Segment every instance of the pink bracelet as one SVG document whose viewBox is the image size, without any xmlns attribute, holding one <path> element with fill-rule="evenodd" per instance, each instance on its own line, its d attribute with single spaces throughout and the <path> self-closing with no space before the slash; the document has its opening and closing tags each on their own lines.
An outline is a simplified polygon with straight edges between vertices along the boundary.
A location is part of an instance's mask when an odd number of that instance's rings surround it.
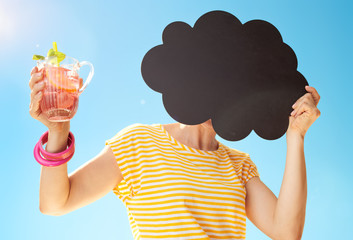
<svg viewBox="0 0 353 240">
<path fill-rule="evenodd" d="M 45 166 L 49 167 L 58 166 L 67 162 L 73 157 L 75 149 L 74 145 L 75 141 L 73 134 L 70 131 L 68 142 L 69 148 L 59 153 L 50 153 L 44 150 L 41 144 L 45 144 L 48 140 L 48 131 L 42 135 L 40 139 L 35 146 L 34 151 L 34 156 L 37 162 L 42 165 Z"/>
<path fill-rule="evenodd" d="M 44 166 L 51 167 L 58 166 L 63 164 L 69 161 L 73 156 L 73 154 L 66 158 L 61 160 L 47 160 L 40 155 L 39 146 L 39 142 L 38 142 L 35 147 L 34 150 L 34 156 L 35 158 L 38 163 Z"/>
<path fill-rule="evenodd" d="M 75 140 L 74 136 L 71 131 L 69 133 L 67 145 L 68 147 L 67 149 L 61 152 L 57 153 L 50 153 L 44 150 L 43 146 L 48 140 L 48 131 L 41 136 L 39 142 L 40 142 L 39 147 L 40 152 L 43 157 L 49 160 L 60 160 L 65 159 L 69 156 L 73 154 L 75 150 L 75 145 L 74 147 Z"/>
</svg>

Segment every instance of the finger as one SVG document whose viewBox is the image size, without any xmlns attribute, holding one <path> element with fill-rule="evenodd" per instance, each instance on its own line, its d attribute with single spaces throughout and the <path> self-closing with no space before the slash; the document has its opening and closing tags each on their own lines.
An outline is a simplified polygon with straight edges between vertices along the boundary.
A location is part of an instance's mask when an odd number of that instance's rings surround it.
<svg viewBox="0 0 353 240">
<path fill-rule="evenodd" d="M 306 86 L 306 90 L 311 93 L 314 99 L 315 103 L 316 107 L 317 106 L 321 97 L 320 96 L 315 88 L 310 86 Z"/>
<path fill-rule="evenodd" d="M 303 113 L 306 109 L 307 103 L 303 102 L 298 107 L 295 112 L 293 116 L 295 118 Z"/>
<path fill-rule="evenodd" d="M 297 113 L 300 107 L 303 103 L 306 103 L 310 105 L 315 106 L 315 104 L 313 98 L 309 92 L 305 97 L 303 97 L 299 100 L 298 101 L 294 106 L 294 110 L 291 112 L 291 116 L 295 116 Z"/>
<path fill-rule="evenodd" d="M 42 80 L 43 80 L 43 71 L 39 71 L 39 72 L 34 73 L 31 78 L 29 82 L 29 86 L 31 90 L 32 89 L 34 85 Z"/>
<path fill-rule="evenodd" d="M 34 74 L 34 73 L 38 72 L 38 70 L 37 66 L 36 66 L 32 68 L 30 75 Z"/>
<path fill-rule="evenodd" d="M 305 94 L 296 101 L 292 106 L 292 108 L 296 108 L 296 106 L 298 106 L 302 101 L 307 99 L 309 101 L 314 101 L 313 97 L 312 97 L 311 93 L 307 93 Z"/>
<path fill-rule="evenodd" d="M 33 67 L 31 71 L 31 75 L 32 75 L 36 73 L 43 72 L 44 70 L 44 68 L 37 69 L 39 68 L 37 67 Z"/>
<path fill-rule="evenodd" d="M 294 118 L 296 118 L 296 117 L 301 115 L 302 113 L 306 111 L 310 111 L 311 108 L 315 108 L 315 106 L 311 103 L 306 102 L 302 102 L 301 104 L 296 111 L 294 115 Z"/>
<path fill-rule="evenodd" d="M 43 72 L 37 72 L 35 73 L 31 76 L 31 77 L 29 81 L 29 87 L 32 89 L 35 83 L 36 83 L 42 80 L 43 78 Z"/>
<path fill-rule="evenodd" d="M 31 98 L 33 98 L 38 92 L 43 90 L 45 86 L 45 82 L 43 81 L 36 83 L 33 87 L 31 93 Z"/>
<path fill-rule="evenodd" d="M 42 99 L 43 94 L 41 91 L 39 92 L 35 95 L 34 96 L 32 99 L 30 106 L 30 110 L 29 112 L 32 117 L 36 118 L 38 117 L 37 114 L 38 116 L 38 111 L 40 104 L 41 99 Z"/>
</svg>

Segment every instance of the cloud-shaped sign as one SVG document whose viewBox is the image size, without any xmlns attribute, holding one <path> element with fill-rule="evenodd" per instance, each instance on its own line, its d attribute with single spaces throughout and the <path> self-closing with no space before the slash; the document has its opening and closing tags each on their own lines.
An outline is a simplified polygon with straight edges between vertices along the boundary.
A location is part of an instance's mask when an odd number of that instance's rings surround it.
<svg viewBox="0 0 353 240">
<path fill-rule="evenodd" d="M 154 47 L 147 52 L 142 61 L 141 70 L 144 81 L 152 89 L 162 94 L 163 103 L 167 112 L 175 120 L 186 125 L 196 125 L 212 119 L 213 128 L 220 137 L 230 141 L 240 140 L 247 137 L 253 129 L 261 138 L 271 140 L 279 138 L 287 131 L 292 106 L 297 99 L 306 93 L 305 88 L 308 84 L 305 78 L 297 70 L 297 59 L 293 50 L 283 42 L 281 35 L 277 29 L 270 23 L 262 20 L 253 20 L 243 24 L 232 14 L 222 11 L 213 11 L 203 15 L 198 19 L 193 27 L 181 21 L 170 23 L 163 31 L 163 44 Z"/>
</svg>

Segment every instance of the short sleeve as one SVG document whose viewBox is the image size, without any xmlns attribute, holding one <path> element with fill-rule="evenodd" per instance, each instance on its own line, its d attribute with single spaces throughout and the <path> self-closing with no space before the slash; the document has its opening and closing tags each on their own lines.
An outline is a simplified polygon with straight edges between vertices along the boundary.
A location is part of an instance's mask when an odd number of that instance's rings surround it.
<svg viewBox="0 0 353 240">
<path fill-rule="evenodd" d="M 136 138 L 138 138 L 138 128 L 139 124 L 133 124 L 123 129 L 110 139 L 105 141 L 105 145 L 110 147 L 115 155 L 116 161 L 119 167 L 123 177 L 122 181 L 118 185 L 114 187 L 113 192 L 124 202 L 134 197 L 137 193 L 141 187 L 138 161 L 137 156 Z"/>
<path fill-rule="evenodd" d="M 243 162 L 242 167 L 242 177 L 243 185 L 245 186 L 248 181 L 253 177 L 258 176 L 258 177 L 260 176 L 258 172 L 257 168 L 253 161 L 251 159 L 249 155 L 250 154 L 246 154 L 246 155 Z"/>
</svg>

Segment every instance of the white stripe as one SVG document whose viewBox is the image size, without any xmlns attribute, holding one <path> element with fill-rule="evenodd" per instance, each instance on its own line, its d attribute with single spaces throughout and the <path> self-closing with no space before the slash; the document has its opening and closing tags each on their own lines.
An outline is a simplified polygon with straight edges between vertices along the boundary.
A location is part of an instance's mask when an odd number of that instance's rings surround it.
<svg viewBox="0 0 353 240">
<path fill-rule="evenodd" d="M 171 205 L 169 209 L 159 209 L 155 207 L 155 208 L 148 210 L 140 210 L 130 209 L 130 212 L 134 214 L 134 213 L 139 215 L 142 214 L 148 216 L 153 216 L 158 213 L 165 216 L 170 214 L 171 212 L 180 211 L 185 211 L 190 210 L 198 212 L 213 214 L 223 214 L 236 215 L 239 213 L 235 213 L 231 210 L 242 211 L 235 207 L 229 208 L 216 207 L 212 206 L 213 209 L 211 210 L 199 209 L 200 205 L 194 206 L 196 208 L 193 208 L 193 206 L 187 206 L 187 208 L 183 207 L 173 207 L 173 205 Z"/>
<path fill-rule="evenodd" d="M 180 225 L 179 226 L 180 222 L 181 221 L 177 221 L 174 223 L 179 224 L 177 225 L 167 226 L 163 226 L 163 230 L 173 230 L 185 228 L 198 228 L 200 227 L 199 224 L 188 224 Z M 157 226 L 150 227 L 145 227 L 141 226 L 140 228 L 141 230 L 145 230 L 145 232 L 151 232 L 147 230 L 156 230 L 156 227 L 158 228 L 157 224 L 154 224 Z M 158 224 L 160 224 L 159 222 Z"/>
<path fill-rule="evenodd" d="M 191 201 L 180 201 L 180 198 L 175 201 L 166 203 L 156 202 L 155 203 L 157 204 L 151 203 L 148 205 L 142 205 L 137 201 L 132 201 L 128 204 L 131 210 L 136 209 L 133 211 L 145 211 L 150 212 L 148 211 L 164 208 L 177 209 L 176 205 L 181 205 L 188 204 L 192 210 L 192 207 L 196 206 L 198 207 L 215 209 L 217 211 L 224 211 L 224 208 L 221 208 L 225 205 L 218 204 L 214 201 L 212 201 L 213 204 L 207 204 L 211 201 L 205 202 L 207 201 L 204 201 L 200 203 L 195 203 L 195 204 Z M 239 203 L 230 202 L 232 205 L 232 207 L 227 207 L 227 208 L 242 212 L 245 210 L 241 207 L 245 207 Z M 191 198 L 189 199 L 193 200 L 195 199 Z M 225 202 L 222 203 L 226 203 L 226 200 Z"/>
<path fill-rule="evenodd" d="M 198 233 L 202 233 L 204 232 L 200 229 L 190 230 L 184 230 L 181 232 L 177 230 L 177 228 L 173 230 L 172 229 L 168 232 L 169 231 L 158 232 L 154 232 L 145 230 L 143 233 L 143 235 L 148 235 L 159 236 L 171 234 L 172 235 L 181 234 L 179 233 L 185 234 Z"/>
<path fill-rule="evenodd" d="M 210 216 L 206 216 L 201 214 L 192 213 L 194 214 L 188 213 L 179 213 L 177 214 L 171 214 L 159 216 L 153 216 L 153 220 L 152 222 L 161 221 L 163 221 L 163 225 L 165 223 L 165 219 L 168 218 L 176 218 L 185 217 L 193 219 L 196 218 L 194 217 L 206 219 L 206 221 L 216 222 L 227 221 L 235 221 L 239 220 L 233 217 L 220 216 L 214 217 Z M 136 216 L 135 219 L 135 221 L 137 221 L 142 224 L 146 224 L 150 222 L 151 222 L 151 218 L 151 216 Z M 241 219 L 240 222 L 242 222 Z"/>
<path fill-rule="evenodd" d="M 235 232 L 240 232 L 238 233 L 214 233 L 206 230 L 209 230 L 209 228 L 203 227 L 202 229 L 205 234 L 210 234 L 218 236 L 234 237 L 240 237 L 244 236 L 245 232 L 244 230 L 238 229 L 230 229 L 233 230 Z M 186 234 L 189 233 L 193 231 L 200 231 L 202 230 L 198 230 L 195 226 L 196 229 L 194 230 L 182 230 L 182 228 L 179 229 L 181 230 L 176 230 L 180 228 L 172 229 L 170 230 L 173 231 L 177 231 L 169 233 L 172 235 L 178 234 L 180 231 L 182 234 Z M 144 234 L 148 235 L 159 236 L 164 235 L 168 235 L 168 231 L 159 232 L 149 231 L 144 229 Z M 181 239 L 185 240 L 185 238 L 181 238 Z M 231 238 L 226 238 L 229 239 L 233 239 Z M 218 231 L 220 231 L 219 228 Z M 175 239 L 174 237 L 173 239 Z M 223 231 L 223 228 L 222 229 Z"/>
<path fill-rule="evenodd" d="M 175 196 L 188 194 L 196 199 L 201 200 L 205 200 L 209 199 L 214 200 L 215 198 L 219 198 L 236 199 L 243 201 L 243 198 L 245 197 L 245 193 L 243 193 L 235 191 L 231 193 L 228 192 L 227 194 L 221 194 L 220 192 L 216 193 L 206 193 L 199 191 L 197 191 L 197 189 L 188 190 L 180 189 L 172 189 L 174 190 L 168 189 L 163 191 L 163 189 L 159 189 L 153 193 L 146 193 L 144 190 L 141 194 L 137 194 L 134 198 L 134 200 L 139 201 L 144 200 L 150 198 L 159 197 L 164 198 L 168 196 L 175 195 Z M 231 201 L 233 200 L 228 200 Z"/>
<path fill-rule="evenodd" d="M 158 225 L 163 224 L 169 224 L 173 227 L 179 225 L 177 226 L 182 226 L 182 224 L 180 223 L 192 223 L 190 224 L 184 224 L 183 226 L 187 226 L 192 224 L 193 219 L 189 219 L 183 219 L 167 220 L 163 220 L 163 222 L 161 223 L 153 219 L 149 219 L 152 220 L 149 222 L 144 220 L 139 222 L 138 224 L 143 225 L 151 225 L 154 227 L 146 227 L 138 226 L 142 229 L 149 228 L 155 229 L 154 225 L 158 227 Z M 223 221 L 225 222 L 214 222 L 210 223 L 209 221 L 200 220 L 197 222 L 194 223 L 198 225 L 204 224 L 208 224 L 215 225 L 220 224 L 220 226 L 223 225 L 229 225 L 230 228 L 235 226 L 234 225 L 234 223 Z M 238 219 L 234 219 L 231 221 L 240 222 L 244 224 L 246 223 Z M 239 227 L 244 227 L 244 225 L 239 224 Z M 220 230 L 220 228 L 213 228 L 216 230 Z M 163 228 L 165 227 L 167 226 L 163 226 Z M 234 230 L 236 228 L 233 228 L 233 229 Z"/>
<path fill-rule="evenodd" d="M 209 222 L 203 221 L 198 221 L 199 224 L 195 223 L 185 224 L 179 224 L 183 222 L 183 221 L 175 220 L 169 222 L 174 222 L 172 223 L 176 225 L 167 226 L 163 226 L 163 229 L 176 229 L 178 227 L 177 229 L 187 228 L 191 228 L 192 227 L 196 228 L 201 227 L 200 225 L 205 224 L 205 225 L 209 224 Z M 211 230 L 216 231 L 224 230 L 235 231 L 243 231 L 241 232 L 245 231 L 241 229 L 236 229 L 232 223 L 226 222 L 222 222 L 220 225 L 220 227 L 216 226 L 217 227 L 202 226 L 202 228 L 203 229 Z M 156 226 L 154 226 L 148 227 L 140 226 L 140 229 L 143 230 L 156 230 L 156 227 L 161 223 L 157 223 L 153 222 L 152 224 Z M 228 225 L 230 227 L 224 227 Z M 238 226 L 243 228 L 245 228 L 242 226 Z M 189 221 L 184 221 L 185 222 L 191 222 Z M 167 223 L 162 223 L 165 224 Z"/>
<path fill-rule="evenodd" d="M 204 238 L 207 237 L 206 233 L 202 232 L 199 232 L 203 234 L 196 237 L 198 238 L 195 238 L 195 236 L 182 236 L 184 237 L 171 236 L 172 234 L 174 235 L 175 235 L 175 233 L 170 234 L 169 236 L 165 236 L 164 235 L 163 240 L 165 239 L 174 240 L 187 240 L 200 239 L 200 237 Z M 160 237 L 156 238 L 157 237 L 144 237 L 139 240 L 157 240 L 161 239 Z M 155 235 L 153 234 L 147 234 L 150 235 Z M 163 236 L 163 234 L 160 235 Z M 211 238 L 210 240 L 212 240 Z"/>
</svg>

